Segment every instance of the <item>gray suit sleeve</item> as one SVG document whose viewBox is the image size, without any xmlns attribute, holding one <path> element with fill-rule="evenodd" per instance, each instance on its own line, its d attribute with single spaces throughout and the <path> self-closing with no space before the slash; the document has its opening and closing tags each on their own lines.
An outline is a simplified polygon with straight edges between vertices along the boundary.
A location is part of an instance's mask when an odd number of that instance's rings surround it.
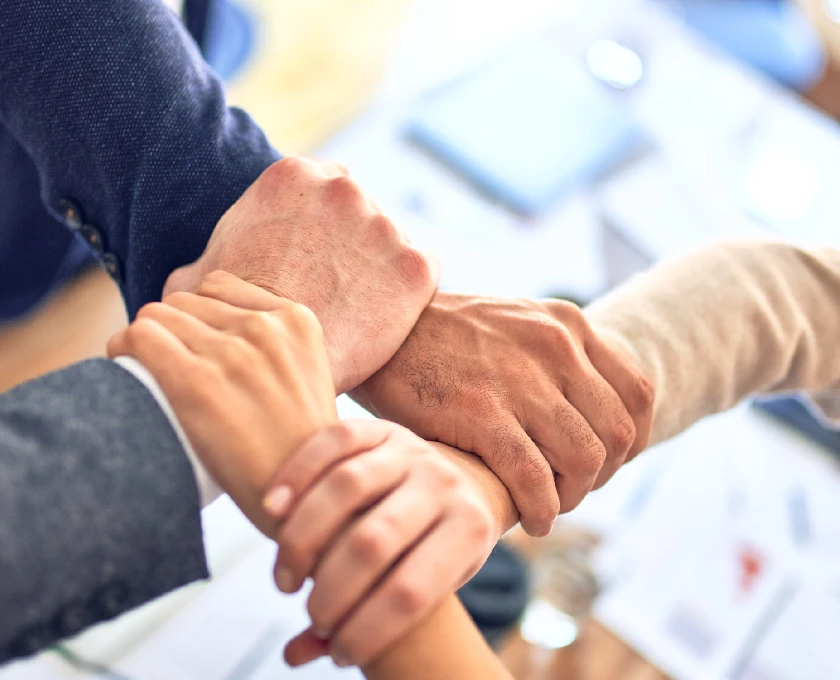
<svg viewBox="0 0 840 680">
<path fill-rule="evenodd" d="M 203 545 L 198 497 L 193 470 L 163 412 L 141 382 L 111 361 L 91 360 L 34 380 L 0 395 L 0 662 L 34 653 L 60 639 L 126 611 L 192 581 L 208 577 Z"/>
</svg>

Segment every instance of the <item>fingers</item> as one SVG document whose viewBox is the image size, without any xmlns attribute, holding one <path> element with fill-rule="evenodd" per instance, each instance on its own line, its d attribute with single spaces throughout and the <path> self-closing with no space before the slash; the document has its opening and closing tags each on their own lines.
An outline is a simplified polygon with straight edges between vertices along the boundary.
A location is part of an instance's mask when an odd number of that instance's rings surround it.
<svg viewBox="0 0 840 680">
<path fill-rule="evenodd" d="M 197 292 L 199 296 L 210 298 L 223 302 L 238 308 L 259 311 L 272 311 L 278 308 L 284 299 L 277 296 L 263 288 L 245 281 L 234 275 L 218 269 L 206 275 L 199 286 Z"/>
<path fill-rule="evenodd" d="M 554 472 L 544 456 L 516 419 L 510 417 L 494 428 L 482 423 L 475 423 L 476 450 L 480 452 L 491 451 L 491 455 L 483 458 L 485 462 L 508 489 L 521 517 L 520 521 L 524 530 L 531 536 L 548 536 L 560 510 L 560 505 L 555 484 Z"/>
<path fill-rule="evenodd" d="M 457 554 L 464 541 L 463 527 L 454 521 L 441 523 L 410 553 L 410 559 L 403 560 L 381 584 L 373 595 L 341 625 L 331 642 L 330 652 L 338 665 L 364 665 L 380 655 L 427 615 L 442 599 L 460 586 L 464 580 L 481 565 L 475 564 L 461 573 L 453 571 L 451 556 Z"/>
<path fill-rule="evenodd" d="M 201 320 L 189 314 L 163 303 L 152 303 L 142 307 L 137 316 L 138 320 L 148 319 L 154 321 L 175 336 L 188 348 L 193 352 L 200 355 L 213 354 L 217 347 L 218 339 L 213 329 Z"/>
<path fill-rule="evenodd" d="M 555 409 L 553 424 L 554 437 L 558 450 L 564 452 L 561 461 L 554 463 L 557 472 L 556 493 L 559 499 L 560 513 L 568 512 L 575 508 L 592 489 L 606 458 L 606 452 L 604 446 L 587 421 L 576 408 L 567 402 L 562 402 Z"/>
<path fill-rule="evenodd" d="M 289 642 L 285 648 L 284 657 L 288 665 L 292 667 L 303 665 L 327 654 L 329 650 L 329 642 L 320 638 L 309 628 L 298 635 Z"/>
<path fill-rule="evenodd" d="M 586 351 L 594 367 L 614 389 L 622 401 L 635 424 L 635 440 L 628 452 L 627 459 L 631 459 L 646 448 L 650 437 L 653 420 L 654 395 L 652 385 L 645 375 L 634 365 L 630 359 L 611 347 L 594 333 L 586 339 Z"/>
<path fill-rule="evenodd" d="M 194 365 L 195 357 L 181 340 L 154 319 L 139 319 L 127 328 L 122 330 L 109 340 L 107 351 L 109 357 L 114 358 L 118 356 L 131 356 L 141 363 L 157 380 L 164 392 L 171 395 L 183 385 L 183 377 L 189 367 Z"/>
<path fill-rule="evenodd" d="M 409 460 L 393 447 L 381 446 L 344 460 L 330 469 L 297 503 L 279 532 L 277 540 L 280 547 L 275 575 L 278 586 L 283 592 L 295 592 L 302 584 L 326 550 L 354 519 L 358 513 L 368 508 L 398 487 L 406 479 L 409 469 Z M 352 565 L 347 564 L 347 577 L 342 579 L 342 591 L 331 604 L 337 606 L 339 600 L 348 596 L 348 589 L 352 589 L 350 576 Z M 318 619 L 320 633 L 330 629 L 339 619 L 332 615 L 333 607 L 327 617 Z M 374 516 L 382 514 L 388 508 L 375 510 L 365 516 L 364 523 L 368 524 Z"/>
<path fill-rule="evenodd" d="M 286 459 L 269 486 L 264 503 L 266 511 L 277 519 L 282 519 L 287 514 L 293 503 L 333 465 L 363 451 L 370 450 L 384 442 L 393 430 L 383 421 L 348 420 L 327 426 L 314 434 L 299 448 Z"/>
<path fill-rule="evenodd" d="M 324 558 L 314 575 L 315 584 L 309 599 L 308 608 L 316 633 L 326 638 L 336 627 L 359 603 L 388 572 L 404 553 L 409 552 L 405 560 L 414 561 L 416 551 L 410 547 L 419 542 L 440 518 L 443 510 L 440 503 L 430 497 L 430 486 L 414 475 L 351 526 Z M 459 554 L 458 549 L 464 546 L 450 545 L 451 555 Z"/>
<path fill-rule="evenodd" d="M 567 382 L 564 392 L 566 398 L 582 416 L 603 446 L 605 453 L 603 471 L 607 479 L 624 463 L 636 436 L 635 425 L 622 400 L 606 379 L 596 371 L 590 369 L 580 378 Z"/>
</svg>

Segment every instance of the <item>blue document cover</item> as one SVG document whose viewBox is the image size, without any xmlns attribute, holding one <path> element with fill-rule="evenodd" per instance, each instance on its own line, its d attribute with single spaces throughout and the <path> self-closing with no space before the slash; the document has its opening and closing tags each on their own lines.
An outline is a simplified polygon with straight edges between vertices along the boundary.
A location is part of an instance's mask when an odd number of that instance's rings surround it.
<svg viewBox="0 0 840 680">
<path fill-rule="evenodd" d="M 591 78 L 587 72 L 546 39 L 523 46 L 432 94 L 419 104 L 407 127 L 409 137 L 462 174 L 482 190 L 519 213 L 532 214 L 543 211 L 561 198 L 567 191 L 607 172 L 639 150 L 642 145 L 642 134 L 630 115 L 607 87 Z"/>
</svg>

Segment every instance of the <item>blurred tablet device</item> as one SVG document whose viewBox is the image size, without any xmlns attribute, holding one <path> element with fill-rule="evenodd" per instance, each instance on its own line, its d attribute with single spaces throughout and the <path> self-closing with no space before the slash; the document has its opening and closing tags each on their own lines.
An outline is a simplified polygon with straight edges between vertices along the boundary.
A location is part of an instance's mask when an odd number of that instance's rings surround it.
<svg viewBox="0 0 840 680">
<path fill-rule="evenodd" d="M 408 123 L 407 133 L 411 139 L 429 151 L 491 196 L 517 212 L 528 214 L 538 213 L 549 207 L 570 190 L 604 174 L 636 153 L 642 146 L 642 134 L 630 114 L 606 87 L 593 80 L 584 69 L 548 40 L 540 39 L 522 46 L 431 94 L 419 103 Z"/>
</svg>

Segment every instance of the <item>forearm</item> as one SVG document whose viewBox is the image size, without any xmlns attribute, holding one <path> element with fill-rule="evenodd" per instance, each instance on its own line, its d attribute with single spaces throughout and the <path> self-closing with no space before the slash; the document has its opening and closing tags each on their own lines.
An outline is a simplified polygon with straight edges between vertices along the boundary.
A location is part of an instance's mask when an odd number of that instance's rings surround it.
<svg viewBox="0 0 840 680">
<path fill-rule="evenodd" d="M 807 251 L 779 243 L 731 243 L 713 246 L 642 274 L 591 305 L 585 313 L 596 330 L 626 352 L 654 384 L 655 404 L 652 444 L 670 438 L 705 416 L 728 409 L 750 394 L 795 389 L 826 389 L 840 385 L 840 250 Z"/>
<path fill-rule="evenodd" d="M 823 388 L 840 384 L 840 353 L 832 354 L 840 334 L 840 252 L 828 250 L 810 253 L 781 244 L 732 244 L 712 247 L 661 267 L 624 285 L 593 305 L 586 313 L 599 332 L 608 336 L 635 360 L 655 386 L 654 443 L 673 435 L 705 416 L 729 408 L 750 393 L 795 388 Z M 509 677 L 453 597 L 365 672 L 370 680 L 425 678 Z M 478 457 L 435 443 L 436 448 L 467 470 L 484 490 L 493 509 L 500 535 L 518 522 L 517 510 L 506 488 Z"/>
<path fill-rule="evenodd" d="M 0 599 L 0 662 L 26 655 L 89 626 L 111 618 L 195 580 L 208 577 L 193 473 L 167 420 L 148 391 L 128 373 L 111 362 L 93 359 L 38 378 L 0 395 L 0 535 L 3 539 L 0 568 L 3 577 Z"/>
<path fill-rule="evenodd" d="M 460 680 L 468 678 L 480 678 L 484 680 L 509 680 L 513 678 L 486 643 L 457 598 L 453 595 L 448 598 L 427 620 L 402 639 L 384 655 L 362 670 L 369 680 Z"/>
</svg>

